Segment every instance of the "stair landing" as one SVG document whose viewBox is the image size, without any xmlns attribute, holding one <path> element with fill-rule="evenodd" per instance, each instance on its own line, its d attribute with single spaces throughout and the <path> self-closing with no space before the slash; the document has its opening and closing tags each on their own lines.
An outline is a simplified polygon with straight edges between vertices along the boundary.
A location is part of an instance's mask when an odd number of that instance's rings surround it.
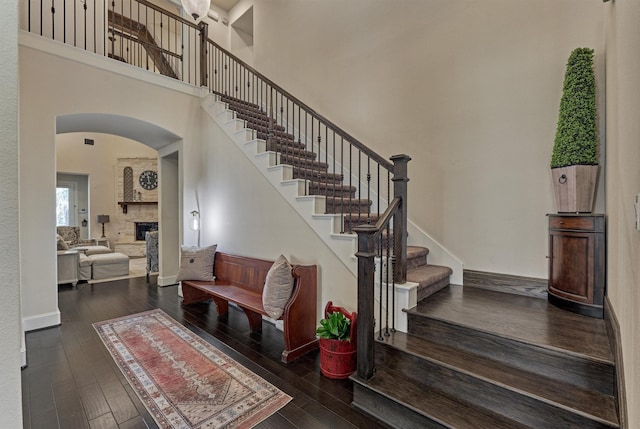
<svg viewBox="0 0 640 429">
<path fill-rule="evenodd" d="M 558 351 L 572 354 L 596 361 L 613 364 L 614 360 L 608 338 L 604 320 L 582 316 L 558 308 L 541 299 L 460 286 L 452 285 L 418 304 L 408 313 L 420 314 L 430 318 L 465 327 L 471 327 L 476 330 Z"/>
</svg>

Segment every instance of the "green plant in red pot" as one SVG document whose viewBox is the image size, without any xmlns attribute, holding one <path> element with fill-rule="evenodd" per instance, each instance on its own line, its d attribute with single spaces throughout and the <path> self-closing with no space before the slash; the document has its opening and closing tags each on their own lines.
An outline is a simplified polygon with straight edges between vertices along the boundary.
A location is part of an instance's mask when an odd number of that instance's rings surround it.
<svg viewBox="0 0 640 429">
<path fill-rule="evenodd" d="M 349 377 L 356 369 L 356 342 L 357 316 L 356 312 L 350 313 L 341 307 L 334 306 L 330 300 L 326 305 L 324 314 L 325 318 L 321 320 L 316 332 L 319 338 L 320 354 L 320 367 L 322 374 L 329 378 L 340 379 Z"/>
</svg>

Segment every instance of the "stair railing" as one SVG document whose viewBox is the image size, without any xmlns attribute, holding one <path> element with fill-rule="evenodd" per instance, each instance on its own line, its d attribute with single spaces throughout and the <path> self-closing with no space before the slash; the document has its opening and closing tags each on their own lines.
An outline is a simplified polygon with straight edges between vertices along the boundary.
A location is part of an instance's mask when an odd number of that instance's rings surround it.
<svg viewBox="0 0 640 429">
<path fill-rule="evenodd" d="M 345 131 L 211 40 L 208 40 L 208 58 L 207 75 L 211 92 L 220 95 L 223 101 L 234 102 L 238 100 L 254 105 L 274 120 L 277 127 L 281 130 L 280 135 L 270 136 L 272 129 L 256 132 L 256 136 L 277 145 L 279 141 L 293 140 L 304 145 L 304 151 L 318 153 L 316 163 L 299 161 L 298 165 L 293 162 L 289 147 L 281 147 L 279 159 L 282 163 L 294 164 L 294 177 L 309 181 L 307 193 L 327 195 L 327 212 L 339 215 L 342 221 L 340 233 L 350 233 L 355 225 L 376 222 L 378 214 L 383 211 L 393 197 L 390 186 L 394 172 L 393 164 L 376 153 Z M 343 188 L 333 189 L 327 177 L 337 181 L 342 178 Z M 330 207 L 338 209 L 332 211 Z"/>
<path fill-rule="evenodd" d="M 381 340 L 395 330 L 395 284 L 406 282 L 407 210 L 407 165 L 410 158 L 406 155 L 398 155 L 391 158 L 394 162 L 394 198 L 376 223 L 357 226 L 354 230 L 358 236 L 358 248 L 356 254 L 358 261 L 358 314 L 357 357 L 357 373 L 360 378 L 367 380 L 373 376 L 375 365 L 375 339 L 376 319 L 378 328 L 378 339 Z M 375 296 L 376 275 L 375 270 L 376 258 L 380 259 L 378 278 L 378 297 Z M 375 306 L 376 300 L 378 304 L 377 319 Z M 390 246 L 391 239 L 395 243 Z"/>
</svg>

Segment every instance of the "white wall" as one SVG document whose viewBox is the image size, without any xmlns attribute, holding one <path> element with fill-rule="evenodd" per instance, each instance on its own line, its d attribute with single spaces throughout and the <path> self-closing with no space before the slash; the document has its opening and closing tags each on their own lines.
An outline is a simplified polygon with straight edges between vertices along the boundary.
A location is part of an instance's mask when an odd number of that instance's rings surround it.
<svg viewBox="0 0 640 429">
<path fill-rule="evenodd" d="M 409 154 L 409 218 L 460 258 L 468 269 L 547 278 L 547 213 L 555 211 L 549 166 L 566 62 L 572 49 L 579 46 L 595 47 L 600 78 L 604 67 L 602 3 L 577 0 L 554 1 L 466 0 L 437 1 L 433 0 L 376 1 L 274 0 L 254 4 L 254 51 L 256 68 L 384 157 L 399 153 Z"/>
<path fill-rule="evenodd" d="M 117 192 L 115 188 L 116 184 L 115 168 L 118 158 L 157 158 L 157 151 L 141 143 L 125 138 L 113 135 L 98 133 L 68 133 L 55 135 L 57 172 L 84 174 L 89 176 L 89 217 L 88 215 L 90 237 L 100 237 L 102 232 L 102 225 L 96 222 L 97 214 L 108 214 L 112 216 L 110 223 L 105 224 L 105 235 L 113 239 L 117 238 L 117 231 L 113 231 L 113 226 L 115 211 L 121 209 L 116 200 Z M 94 145 L 84 145 L 84 138 L 94 139 Z"/>
<path fill-rule="evenodd" d="M 607 30 L 607 111 L 607 200 L 608 222 L 608 277 L 607 281 L 608 295 L 620 324 L 629 422 L 628 428 L 640 428 L 640 341 L 638 335 L 640 323 L 640 232 L 635 229 L 634 197 L 640 192 L 640 122 L 637 115 L 640 110 L 640 58 L 637 53 L 640 42 L 640 3 L 632 0 L 618 0 L 604 4 Z"/>
<path fill-rule="evenodd" d="M 334 304 L 345 306 L 353 311 L 357 308 L 357 285 L 355 277 L 266 179 L 216 124 L 203 113 L 203 160 L 206 164 L 203 177 L 199 179 L 196 189 L 200 202 L 202 245 L 218 244 L 219 251 L 247 256 L 273 260 L 283 253 L 293 264 L 318 264 L 318 315 L 320 315 L 327 301 L 332 299 Z M 186 230 L 185 241 L 194 236 L 192 231 Z M 192 208 L 185 207 L 185 220 Z"/>
<path fill-rule="evenodd" d="M 246 159 L 241 158 L 241 153 L 206 116 L 200 106 L 200 90 L 183 91 L 166 89 L 159 84 L 146 83 L 128 76 L 132 71 L 128 66 L 93 56 L 89 59 L 95 66 L 82 63 L 83 52 L 74 62 L 50 53 L 54 46 L 41 41 L 34 41 L 22 34 L 27 41 L 20 49 L 21 85 L 20 111 L 22 127 L 21 150 L 23 171 L 37 169 L 40 173 L 37 181 L 29 173 L 21 176 L 23 203 L 26 214 L 22 227 L 25 232 L 22 253 L 39 261 L 41 270 L 23 270 L 24 316 L 34 318 L 57 312 L 54 240 L 50 249 L 41 241 L 55 226 L 52 217 L 45 214 L 54 212 L 55 164 L 55 140 L 63 141 L 66 137 L 55 135 L 55 116 L 88 113 L 116 114 L 159 125 L 183 139 L 179 147 L 179 165 L 183 166 L 183 176 L 179 178 L 182 191 L 182 214 L 177 218 L 188 219 L 190 211 L 199 206 L 203 219 L 202 244 L 217 242 L 222 251 L 271 259 L 283 253 L 295 263 L 316 264 L 320 265 L 319 310 L 327 299 L 333 299 L 337 304 L 355 307 L 355 279 L 325 246 L 318 247 L 319 240 L 304 222 L 280 197 Z M 185 244 L 195 244 L 195 236 L 185 223 L 182 227 Z M 154 81 L 177 85 L 174 80 L 154 75 Z M 78 153 L 78 161 L 94 156 L 90 148 L 88 153 Z M 55 46 L 63 55 L 74 55 L 64 46 Z M 71 166 L 62 165 L 58 168 L 69 170 Z M 114 72 L 106 71 L 102 67 L 113 68 Z M 47 84 L 53 78 L 57 85 Z M 166 108 L 169 99 L 172 108 Z M 123 127 L 131 126 L 121 121 Z M 162 156 L 166 150 L 159 148 Z M 140 71 L 147 78 L 148 72 Z"/>
<path fill-rule="evenodd" d="M 53 238 L 49 244 L 43 237 L 49 237 L 55 229 L 54 205 L 55 201 L 55 167 L 56 116 L 80 113 L 118 114 L 161 126 L 173 135 L 184 137 L 186 152 L 193 151 L 194 143 L 199 137 L 199 99 L 196 95 L 199 91 L 168 78 L 153 74 L 146 84 L 135 78 L 140 72 L 149 77 L 149 73 L 96 55 L 80 52 L 73 48 L 44 40 L 34 39 L 22 32 L 21 37 L 38 48 L 20 47 L 20 167 L 21 253 L 23 260 L 38 261 L 38 270 L 33 270 L 31 265 L 21 267 L 22 282 L 23 318 L 31 330 L 60 322 L 57 306 L 57 287 L 55 275 L 55 243 Z M 57 51 L 73 59 L 64 59 L 56 55 Z M 93 67 L 81 62 L 87 56 Z M 129 127 L 130 123 L 122 121 L 122 128 Z M 113 72 L 105 71 L 99 67 L 112 68 Z M 167 100 L 171 100 L 171 109 L 166 108 Z"/>
<path fill-rule="evenodd" d="M 18 72 L 17 9 L 15 2 L 10 2 L 11 7 L 3 7 L 0 16 L 0 59 L 0 127 L 2 134 L 0 141 L 0 199 L 0 238 L 0 276 L 3 282 L 0 304 L 0 336 L 2 343 L 0 350 L 0 361 L 2 365 L 0 371 L 0 428 L 22 428 L 21 373 L 21 346 L 23 339 L 20 317 L 20 308 L 19 199 L 18 162 L 19 158 L 18 139 Z"/>
</svg>

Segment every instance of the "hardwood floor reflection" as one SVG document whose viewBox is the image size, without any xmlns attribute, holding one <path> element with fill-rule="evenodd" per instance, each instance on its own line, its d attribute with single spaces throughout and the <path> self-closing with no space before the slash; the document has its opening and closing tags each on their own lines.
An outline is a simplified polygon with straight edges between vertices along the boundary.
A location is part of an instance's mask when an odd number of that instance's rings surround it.
<svg viewBox="0 0 640 429">
<path fill-rule="evenodd" d="M 381 424 L 351 408 L 352 384 L 347 380 L 330 380 L 320 375 L 317 351 L 286 365 L 280 362 L 280 354 L 284 346 L 281 333 L 265 321 L 261 337 L 250 337 L 246 316 L 239 310 L 230 311 L 228 323 L 218 322 L 214 304 L 197 304 L 183 308 L 177 296 L 177 286 L 158 288 L 152 275 L 151 283 L 147 285 L 145 277 L 90 285 L 83 282 L 76 287 L 60 286 L 58 296 L 62 322 L 61 326 L 27 333 L 26 337 L 28 365 L 22 372 L 24 427 L 36 429 L 119 428 L 157 428 L 155 422 L 124 378 L 90 324 L 95 322 L 152 309 L 159 308 L 243 365 L 293 397 L 289 404 L 256 427 L 260 428 L 344 428 L 365 427 L 369 429 L 383 428 Z"/>
</svg>

